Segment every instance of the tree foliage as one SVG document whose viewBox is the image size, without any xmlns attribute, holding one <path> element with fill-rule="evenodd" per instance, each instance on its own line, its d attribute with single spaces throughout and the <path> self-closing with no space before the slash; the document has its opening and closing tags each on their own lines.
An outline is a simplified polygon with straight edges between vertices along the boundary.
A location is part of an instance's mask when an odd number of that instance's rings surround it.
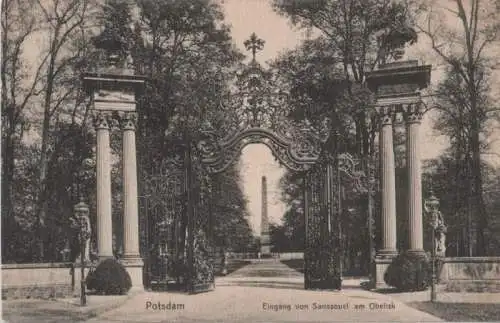
<svg viewBox="0 0 500 323">
<path fill-rule="evenodd" d="M 424 198 L 429 197 L 430 191 L 439 198 L 441 211 L 447 228 L 446 251 L 446 256 L 461 256 L 474 254 L 473 246 L 470 242 L 469 227 L 475 229 L 477 225 L 475 220 L 467 217 L 469 189 L 465 184 L 463 170 L 463 159 L 457 159 L 451 149 L 439 157 L 425 162 L 423 170 L 423 188 L 426 193 Z M 488 242 L 487 249 L 489 254 L 496 255 L 500 247 L 498 238 L 499 226 L 497 206 L 498 191 L 497 186 L 499 178 L 498 170 L 484 161 L 482 167 L 484 185 L 485 205 L 487 212 L 489 225 L 485 235 Z M 431 233 L 429 226 L 425 224 L 424 237 L 430 237 Z M 431 240 L 426 238 L 424 246 L 428 251 L 431 247 Z M 428 218 L 424 223 L 428 223 Z"/>
<path fill-rule="evenodd" d="M 328 116 L 334 123 L 334 129 L 340 132 L 345 145 L 350 145 L 349 133 L 353 138 L 353 152 L 365 156 L 371 153 L 369 122 L 366 113 L 372 98 L 364 86 L 366 73 L 374 69 L 378 64 L 401 58 L 404 51 L 404 46 L 416 42 L 417 38 L 407 6 L 404 2 L 383 1 L 339 0 L 305 1 L 285 1 L 275 0 L 272 5 L 278 13 L 290 19 L 293 24 L 301 28 L 308 28 L 319 32 L 319 36 L 315 39 L 303 43 L 299 48 L 285 53 L 275 64 L 288 83 L 295 98 L 293 103 L 300 116 L 306 116 L 312 120 L 323 120 Z"/>
<path fill-rule="evenodd" d="M 221 121 L 223 117 L 219 113 L 220 98 L 227 89 L 227 82 L 242 56 L 233 46 L 229 33 L 229 29 L 223 22 L 224 17 L 221 8 L 212 1 L 198 1 L 188 2 L 180 1 L 164 2 L 141 0 L 137 2 L 140 18 L 134 22 L 134 44 L 131 51 L 136 71 L 149 77 L 149 81 L 141 107 L 143 112 L 140 116 L 138 133 L 139 137 L 140 165 L 144 179 L 152 175 L 152 163 L 177 157 L 182 161 L 190 145 L 196 155 L 196 143 L 201 137 L 200 129 L 206 120 Z M 211 180 L 211 184 L 217 197 L 212 212 L 215 216 L 215 237 L 219 246 L 239 248 L 246 243 L 249 228 L 245 218 L 246 207 L 239 183 L 238 172 L 233 169 L 224 174 L 214 176 Z M 193 158 L 194 168 L 202 168 L 198 158 Z"/>
<path fill-rule="evenodd" d="M 235 252 L 246 251 L 252 242 L 253 237 L 251 228 L 248 221 L 249 215 L 247 208 L 247 202 L 242 190 L 239 170 L 235 165 L 223 173 L 214 175 L 213 179 L 212 208 L 211 212 L 215 218 L 215 222 L 213 227 L 216 246 L 220 247 L 226 251 L 230 250 Z"/>
<path fill-rule="evenodd" d="M 313 28 L 320 31 L 336 55 L 334 56 L 342 65 L 346 77 L 352 77 L 358 83 L 363 82 L 365 73 L 375 68 L 377 64 L 385 62 L 389 59 L 397 59 L 401 58 L 403 48 L 406 44 L 416 42 L 417 34 L 410 24 L 408 6 L 403 2 L 372 0 L 368 1 L 354 0 L 288 1 L 274 0 L 273 5 L 278 13 L 289 18 L 293 24 L 303 28 Z"/>
</svg>

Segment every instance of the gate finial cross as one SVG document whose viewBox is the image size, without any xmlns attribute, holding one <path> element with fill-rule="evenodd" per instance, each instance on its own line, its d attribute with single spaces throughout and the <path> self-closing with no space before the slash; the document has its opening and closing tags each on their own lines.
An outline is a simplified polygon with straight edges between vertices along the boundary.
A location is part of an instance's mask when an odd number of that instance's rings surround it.
<svg viewBox="0 0 500 323">
<path fill-rule="evenodd" d="M 252 60 L 255 61 L 256 52 L 262 50 L 264 46 L 265 42 L 265 41 L 258 37 L 254 31 L 250 36 L 250 38 L 244 42 L 244 46 L 245 46 L 247 50 L 251 50 L 252 52 Z"/>
</svg>

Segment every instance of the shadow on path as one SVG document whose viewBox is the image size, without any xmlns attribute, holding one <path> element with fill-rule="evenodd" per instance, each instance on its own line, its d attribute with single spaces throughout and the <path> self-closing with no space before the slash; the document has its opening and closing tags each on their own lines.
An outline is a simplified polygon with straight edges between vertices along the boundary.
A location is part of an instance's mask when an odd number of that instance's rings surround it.
<svg viewBox="0 0 500 323">
<path fill-rule="evenodd" d="M 277 288 L 301 290 L 305 290 L 304 285 L 304 274 L 282 263 L 278 260 L 272 259 L 256 259 L 249 264 L 224 277 L 220 277 L 216 278 L 216 286 L 231 286 L 254 287 Z M 342 290 L 361 290 L 365 277 L 343 277 Z"/>
</svg>

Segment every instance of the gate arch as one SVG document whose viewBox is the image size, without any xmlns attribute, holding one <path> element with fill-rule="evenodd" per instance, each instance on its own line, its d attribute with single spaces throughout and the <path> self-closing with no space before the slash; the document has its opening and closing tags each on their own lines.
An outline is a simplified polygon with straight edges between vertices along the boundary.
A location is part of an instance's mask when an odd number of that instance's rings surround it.
<svg viewBox="0 0 500 323">
<path fill-rule="evenodd" d="M 252 61 L 236 76 L 231 92 L 220 105 L 225 124 L 222 129 L 215 130 L 210 121 L 206 120 L 205 125 L 201 130 L 202 136 L 198 143 L 198 147 L 202 161 L 210 173 L 218 173 L 224 171 L 230 164 L 236 160 L 244 147 L 249 144 L 260 143 L 266 145 L 272 152 L 281 165 L 295 171 L 305 171 L 309 169 L 317 162 L 320 157 L 323 145 L 328 139 L 330 131 L 330 123 L 327 119 L 320 125 L 313 126 L 308 120 L 294 120 L 290 117 L 291 111 L 286 102 L 289 96 L 286 92 L 277 85 L 279 83 L 271 71 L 265 69 L 256 60 L 256 53 L 263 48 L 264 42 L 253 33 L 245 43 L 246 48 L 252 51 Z"/>
<path fill-rule="evenodd" d="M 223 141 L 217 144 L 210 142 L 205 139 L 200 142 L 199 146 L 203 162 L 209 172 L 214 173 L 220 173 L 227 169 L 232 163 L 236 161 L 244 147 L 251 144 L 265 144 L 271 151 L 280 164 L 294 171 L 308 171 L 318 160 L 321 153 L 321 148 L 319 144 L 311 140 L 302 142 L 291 140 L 266 129 L 260 128 L 249 128 L 238 133 L 227 141 Z"/>
</svg>

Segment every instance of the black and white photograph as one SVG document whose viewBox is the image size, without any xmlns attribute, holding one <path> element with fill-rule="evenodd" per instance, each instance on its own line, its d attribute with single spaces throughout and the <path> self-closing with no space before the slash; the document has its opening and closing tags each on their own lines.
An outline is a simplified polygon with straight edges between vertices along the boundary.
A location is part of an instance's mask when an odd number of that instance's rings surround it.
<svg viewBox="0 0 500 323">
<path fill-rule="evenodd" d="M 102 322 L 227 323 L 280 322 L 500 322 L 500 0 L 1 0 L 1 308 L 1 321 L 11 323 Z"/>
</svg>

